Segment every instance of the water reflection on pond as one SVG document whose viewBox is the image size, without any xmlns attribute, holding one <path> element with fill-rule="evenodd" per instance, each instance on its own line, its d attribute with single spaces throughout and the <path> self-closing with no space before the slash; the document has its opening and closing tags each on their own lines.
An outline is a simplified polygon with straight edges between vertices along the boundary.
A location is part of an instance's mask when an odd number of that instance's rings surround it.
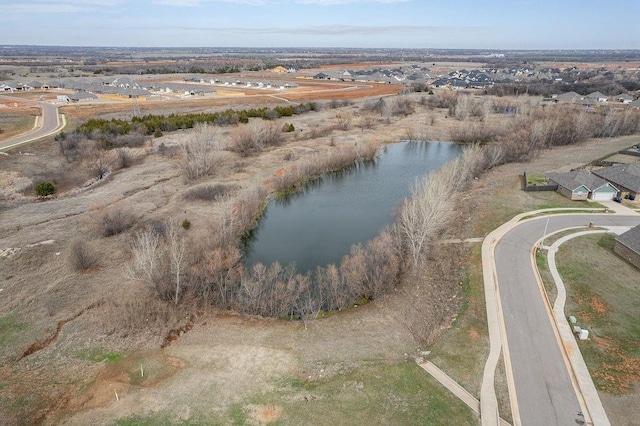
<svg viewBox="0 0 640 426">
<path fill-rule="evenodd" d="M 375 161 L 356 165 L 336 173 L 327 174 L 305 186 L 302 190 L 294 194 L 272 200 L 253 235 L 245 247 L 245 263 L 249 265 L 260 262 L 268 265 L 277 261 L 284 265 L 295 262 L 299 273 L 314 270 L 316 266 L 339 262 L 343 256 L 349 253 L 352 245 L 359 242 L 363 243 L 376 236 L 384 227 L 392 222 L 394 210 L 404 198 L 410 194 L 412 184 L 416 177 L 426 175 L 456 157 L 462 150 L 461 146 L 444 142 L 404 142 L 387 146 L 383 153 Z"/>
</svg>

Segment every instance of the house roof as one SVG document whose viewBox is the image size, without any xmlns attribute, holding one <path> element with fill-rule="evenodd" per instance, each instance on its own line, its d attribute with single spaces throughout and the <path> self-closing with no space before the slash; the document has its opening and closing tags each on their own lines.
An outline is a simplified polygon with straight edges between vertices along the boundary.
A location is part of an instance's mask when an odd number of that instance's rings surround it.
<svg viewBox="0 0 640 426">
<path fill-rule="evenodd" d="M 607 96 L 602 93 L 598 91 L 594 92 L 593 92 L 585 96 L 586 98 L 597 99 L 607 99 Z"/>
<path fill-rule="evenodd" d="M 615 97 L 616 100 L 629 100 L 633 101 L 634 98 L 631 96 L 625 93 L 624 93 Z"/>
<path fill-rule="evenodd" d="M 579 94 L 573 91 L 569 92 L 563 93 L 557 96 L 558 101 L 573 102 L 575 102 L 582 99 L 582 95 Z"/>
<path fill-rule="evenodd" d="M 618 241 L 622 244 L 635 252 L 640 254 L 640 224 L 630 230 L 618 236 L 616 239 Z"/>
<path fill-rule="evenodd" d="M 640 192 L 640 163 L 633 163 L 631 164 L 622 164 L 593 170 L 593 173 L 620 187 L 626 188 L 635 192 Z"/>
<path fill-rule="evenodd" d="M 575 170 L 566 173 L 550 172 L 546 174 L 549 179 L 564 187 L 573 191 L 582 186 L 586 187 L 587 190 L 594 191 L 607 184 L 606 180 L 586 170 Z"/>
<path fill-rule="evenodd" d="M 78 91 L 78 92 L 68 97 L 72 100 L 93 100 L 97 99 L 97 95 L 84 91 Z"/>
</svg>

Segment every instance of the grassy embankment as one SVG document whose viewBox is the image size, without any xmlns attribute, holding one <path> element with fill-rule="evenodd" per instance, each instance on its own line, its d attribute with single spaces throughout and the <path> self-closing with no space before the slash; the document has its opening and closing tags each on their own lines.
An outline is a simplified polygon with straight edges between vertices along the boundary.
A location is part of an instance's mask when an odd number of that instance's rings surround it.
<svg viewBox="0 0 640 426">
<path fill-rule="evenodd" d="M 565 311 L 568 315 L 575 315 L 580 326 L 591 331 L 589 340 L 579 342 L 580 348 L 597 388 L 602 391 L 613 394 L 629 393 L 633 391 L 640 378 L 640 328 L 637 323 L 637 319 L 640 315 L 640 305 L 638 289 L 638 270 L 616 255 L 612 250 L 615 243 L 615 234 L 601 234 L 576 238 L 568 241 L 561 246 L 557 255 L 558 270 L 567 288 L 568 296 Z"/>
</svg>

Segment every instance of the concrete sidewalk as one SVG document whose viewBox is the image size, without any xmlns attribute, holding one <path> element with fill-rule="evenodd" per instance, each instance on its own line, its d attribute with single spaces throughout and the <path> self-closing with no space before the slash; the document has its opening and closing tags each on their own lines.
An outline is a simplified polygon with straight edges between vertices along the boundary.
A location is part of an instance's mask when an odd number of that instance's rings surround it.
<svg viewBox="0 0 640 426">
<path fill-rule="evenodd" d="M 557 288 L 557 296 L 553 306 L 553 313 L 559 333 L 568 355 L 571 367 L 589 412 L 588 415 L 594 425 L 611 425 L 585 362 L 567 319 L 565 311 L 566 289 L 557 268 L 555 260 L 555 255 L 561 244 L 573 238 L 591 234 L 613 232 L 617 233 L 624 232 L 624 229 L 610 229 L 608 230 L 597 230 L 577 232 L 561 238 L 553 243 L 548 249 L 548 264 Z M 622 212 L 634 211 L 623 206 Z"/>
<path fill-rule="evenodd" d="M 465 389 L 435 365 L 428 361 L 417 364 L 443 385 L 456 396 L 460 399 L 477 414 L 480 415 L 480 402 Z M 508 422 L 500 418 L 499 423 L 500 426 L 511 426 Z"/>
</svg>

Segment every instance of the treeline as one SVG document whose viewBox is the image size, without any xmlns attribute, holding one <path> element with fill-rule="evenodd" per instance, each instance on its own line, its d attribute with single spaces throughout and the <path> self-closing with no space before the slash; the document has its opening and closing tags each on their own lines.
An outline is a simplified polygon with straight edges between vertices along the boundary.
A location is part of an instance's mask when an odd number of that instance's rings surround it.
<svg viewBox="0 0 640 426">
<path fill-rule="evenodd" d="M 558 105 L 542 109 L 532 109 L 525 114 L 521 113 L 515 113 L 512 121 L 504 126 L 497 127 L 486 123 L 469 123 L 453 128 L 449 131 L 450 140 L 460 143 L 475 143 L 498 142 L 507 153 L 508 161 L 521 161 L 530 159 L 535 151 L 555 146 L 571 145 L 581 143 L 590 138 L 615 137 L 636 134 L 640 133 L 640 111 L 632 109 L 624 109 L 609 107 L 587 111 L 573 105 Z M 515 105 L 510 107 L 518 112 L 519 106 Z"/>
<path fill-rule="evenodd" d="M 609 96 L 613 96 L 629 92 L 640 90 L 640 81 L 634 80 L 603 80 L 599 81 L 591 81 L 571 83 L 565 83 L 555 84 L 534 82 L 514 84 L 510 83 L 501 83 L 495 84 L 485 89 L 485 93 L 498 96 L 515 96 L 528 94 L 528 95 L 549 97 L 554 94 L 560 94 L 572 91 L 584 95 L 598 91 Z"/>
<path fill-rule="evenodd" d="M 314 102 L 309 102 L 296 105 L 278 106 L 271 108 L 264 107 L 241 110 L 228 109 L 223 111 L 211 113 L 199 113 L 160 115 L 151 114 L 139 117 L 134 117 L 130 120 L 116 119 L 90 119 L 76 128 L 74 132 L 95 139 L 95 135 L 114 136 L 126 135 L 134 131 L 148 135 L 158 135 L 162 132 L 193 128 L 197 123 L 203 123 L 222 126 L 248 122 L 250 118 L 261 118 L 267 120 L 273 120 L 278 118 L 302 114 L 309 111 L 318 111 L 318 105 Z"/>
</svg>

